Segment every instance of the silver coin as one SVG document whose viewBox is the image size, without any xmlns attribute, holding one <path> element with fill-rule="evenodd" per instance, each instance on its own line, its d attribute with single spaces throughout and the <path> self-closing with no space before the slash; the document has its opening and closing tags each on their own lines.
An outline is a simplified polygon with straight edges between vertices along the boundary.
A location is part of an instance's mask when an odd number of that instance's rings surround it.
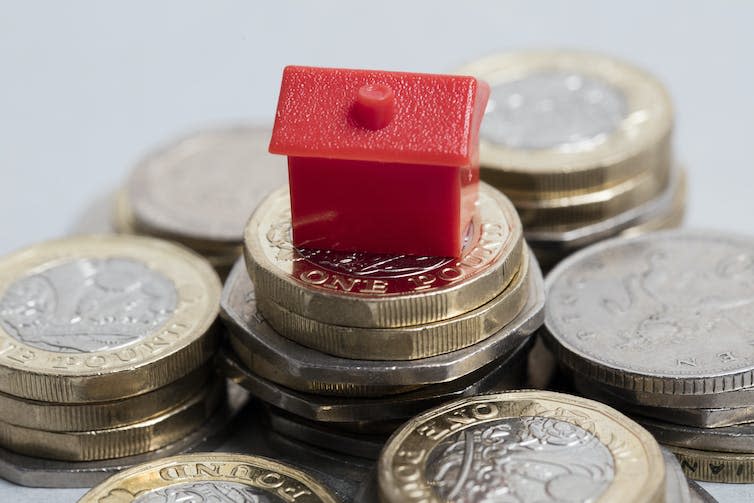
<svg viewBox="0 0 754 503">
<path fill-rule="evenodd" d="M 679 202 L 685 200 L 686 186 L 686 174 L 683 167 L 676 164 L 671 168 L 667 186 L 657 197 L 631 209 L 612 217 L 572 229 L 559 231 L 543 230 L 531 230 L 525 231 L 526 240 L 538 257 L 542 254 L 552 257 L 547 262 L 554 262 L 554 257 L 558 260 L 567 254 L 610 237 L 615 236 L 634 227 L 645 225 L 655 220 L 667 218 L 668 214 L 678 210 Z"/>
<path fill-rule="evenodd" d="M 703 395 L 751 387 L 754 382 L 754 311 L 754 239 L 735 235 L 700 231 L 677 231 L 651 234 L 631 239 L 615 239 L 585 249 L 559 264 L 547 277 L 548 302 L 546 312 L 546 327 L 561 362 L 575 371 L 615 387 L 669 394 Z"/>
<path fill-rule="evenodd" d="M 541 274 L 535 259 L 529 265 L 530 271 L 529 298 L 521 313 L 504 328 L 486 340 L 458 351 L 433 357 L 410 361 L 387 362 L 345 359 L 325 354 L 294 343 L 276 333 L 264 320 L 256 309 L 253 286 L 242 259 L 237 262 L 226 281 L 221 302 L 222 315 L 235 340 L 253 355 L 253 366 L 250 370 L 270 381 L 294 390 L 312 392 L 311 382 L 320 383 L 316 393 L 323 394 L 332 393 L 345 387 L 354 387 L 353 396 L 372 396 L 405 390 L 407 386 L 442 383 L 458 379 L 509 353 L 522 344 L 543 323 L 544 289 Z"/>
<path fill-rule="evenodd" d="M 244 225 L 255 207 L 267 193 L 285 183 L 287 178 L 286 158 L 267 153 L 270 129 L 258 127 L 235 127 L 205 131 L 183 138 L 146 158 L 136 166 L 127 182 L 126 190 L 136 226 L 146 232 L 205 242 L 242 243 Z"/>
<path fill-rule="evenodd" d="M 49 351 L 69 353 L 93 352 L 119 348 L 135 342 L 152 333 L 171 317 L 177 303 L 177 289 L 171 280 L 143 263 L 131 259 L 109 258 L 105 259 L 81 259 L 60 263 L 20 278 L 8 286 L 0 299 L 0 325 L 8 334 L 27 345 Z"/>
<path fill-rule="evenodd" d="M 716 499 L 696 482 L 688 478 L 688 485 L 691 492 L 691 503 L 718 503 L 718 500 Z"/>
<path fill-rule="evenodd" d="M 222 434 L 227 426 L 233 421 L 247 402 L 248 394 L 243 388 L 232 383 L 228 383 L 228 403 L 217 411 L 202 427 L 176 442 L 152 452 L 124 458 L 83 462 L 64 462 L 26 456 L 0 448 L 0 477 L 19 485 L 31 487 L 63 488 L 92 487 L 115 473 L 132 466 L 171 455 L 195 451 L 207 451 L 218 447 L 223 441 Z"/>
<path fill-rule="evenodd" d="M 606 81 L 573 71 L 557 70 L 543 70 L 520 78 L 493 85 L 479 135 L 487 140 L 510 148 L 525 149 L 561 149 L 569 152 L 592 149 L 595 143 L 601 143 L 616 130 L 627 115 L 626 97 L 622 91 Z"/>
<path fill-rule="evenodd" d="M 744 424 L 713 428 L 702 428 L 675 424 L 664 421 L 637 416 L 631 417 L 653 434 L 658 441 L 665 445 L 709 451 L 723 452 L 754 453 L 754 424 Z"/>
<path fill-rule="evenodd" d="M 248 370 L 229 352 L 225 351 L 219 359 L 221 370 L 230 378 L 248 390 L 255 397 L 271 405 L 295 415 L 313 421 L 340 423 L 352 423 L 359 422 L 380 423 L 407 419 L 429 408 L 452 399 L 482 393 L 520 388 L 524 382 L 527 356 L 531 341 L 527 339 L 503 361 L 491 363 L 477 371 L 454 381 L 422 387 L 413 391 L 384 397 L 368 398 L 332 397 L 299 392 L 283 387 L 256 375 Z"/>
<path fill-rule="evenodd" d="M 573 383 L 579 394 L 608 404 L 624 412 L 700 428 L 715 428 L 740 424 L 754 421 L 754 405 L 730 408 L 673 408 L 668 399 L 668 406 L 653 406 L 636 404 L 624 399 L 592 381 L 588 381 L 584 379 L 576 379 Z M 699 395 L 703 397 L 715 395 Z"/>
<path fill-rule="evenodd" d="M 666 480 L 665 503 L 692 503 L 692 498 L 690 489 L 688 484 L 688 480 L 683 472 L 682 468 L 676 457 L 667 449 L 661 446 L 661 451 L 665 462 L 666 476 Z"/>
</svg>

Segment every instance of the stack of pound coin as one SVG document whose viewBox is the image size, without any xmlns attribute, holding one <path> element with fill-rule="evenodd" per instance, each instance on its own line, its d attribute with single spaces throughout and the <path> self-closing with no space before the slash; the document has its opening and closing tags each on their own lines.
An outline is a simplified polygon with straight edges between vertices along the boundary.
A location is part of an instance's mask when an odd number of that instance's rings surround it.
<svg viewBox="0 0 754 503">
<path fill-rule="evenodd" d="M 321 483 L 300 469 L 265 457 L 215 452 L 178 455 L 139 465 L 117 474 L 92 489 L 80 499 L 78 503 L 131 503 L 214 502 L 261 503 L 295 502 L 300 503 L 339 503 L 339 499 Z"/>
<path fill-rule="evenodd" d="M 483 184 L 480 189 L 479 210 L 471 223 L 461 259 L 295 249 L 291 242 L 290 203 L 286 187 L 272 193 L 256 210 L 245 229 L 245 258 L 235 265 L 226 282 L 220 308 L 228 328 L 229 345 L 223 366 L 229 376 L 271 407 L 272 425 L 319 446 L 338 433 L 369 440 L 356 449 L 357 442 L 328 443 L 331 449 L 376 453 L 374 437 L 384 439 L 400 422 L 432 406 L 460 396 L 521 387 L 526 375 L 526 357 L 535 331 L 542 323 L 544 301 L 542 276 L 537 263 L 523 241 L 520 220 L 508 199 L 495 189 Z"/>
<path fill-rule="evenodd" d="M 693 479 L 718 482 L 754 482 L 754 331 L 754 238 L 708 231 L 665 231 L 627 239 L 609 240 L 580 251 L 560 263 L 546 278 L 548 299 L 544 337 L 580 394 L 602 401 L 628 413 L 678 456 L 685 471 Z"/>
<path fill-rule="evenodd" d="M 377 471 L 379 502 L 394 503 L 411 501 L 460 503 L 470 501 L 513 501 L 522 503 L 550 501 L 581 501 L 619 503 L 657 502 L 686 503 L 693 501 L 687 481 L 673 457 L 663 454 L 659 445 L 645 429 L 619 412 L 601 403 L 579 397 L 546 391 L 512 391 L 463 398 L 424 412 L 405 423 L 391 436 L 380 455 Z"/>
<path fill-rule="evenodd" d="M 225 403 L 225 383 L 215 374 L 212 363 L 220 340 L 216 322 L 222 285 L 212 267 L 195 253 L 168 242 L 146 237 L 104 235 L 72 238 L 38 244 L 0 259 L 0 448 L 23 456 L 67 462 L 97 461 L 134 456 L 171 446 L 204 426 Z"/>
<path fill-rule="evenodd" d="M 608 237 L 679 226 L 685 212 L 686 186 L 684 170 L 674 162 L 671 147 L 673 116 L 671 101 L 664 86 L 646 72 L 616 59 L 596 54 L 570 51 L 530 52 L 525 51 L 493 55 L 467 65 L 458 72 L 477 76 L 491 84 L 491 95 L 480 130 L 481 179 L 498 188 L 511 198 L 521 216 L 527 240 L 546 270 L 573 251 Z"/>
<path fill-rule="evenodd" d="M 244 227 L 250 213 L 270 190 L 285 182 L 286 176 L 285 159 L 267 153 L 270 134 L 270 128 L 254 126 L 239 126 L 202 131 L 180 139 L 149 155 L 135 166 L 125 184 L 116 197 L 113 221 L 116 231 L 154 236 L 178 242 L 201 254 L 224 276 L 241 253 Z"/>
</svg>

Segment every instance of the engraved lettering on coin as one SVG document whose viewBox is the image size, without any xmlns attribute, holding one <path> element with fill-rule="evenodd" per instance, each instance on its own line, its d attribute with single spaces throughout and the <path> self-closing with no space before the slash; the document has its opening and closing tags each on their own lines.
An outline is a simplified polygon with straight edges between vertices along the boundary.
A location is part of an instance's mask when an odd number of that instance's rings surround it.
<svg viewBox="0 0 754 503">
<path fill-rule="evenodd" d="M 491 92 L 480 134 L 487 140 L 510 148 L 531 149 L 541 149 L 558 148 L 565 151 L 578 151 L 590 149 L 603 142 L 617 128 L 627 115 L 628 108 L 625 97 L 621 91 L 603 80 L 567 71 L 542 71 L 525 77 L 492 86 Z"/>
<path fill-rule="evenodd" d="M 0 325 L 9 335 L 30 346 L 49 351 L 72 353 L 94 352 L 118 348 L 137 341 L 150 334 L 167 321 L 177 305 L 177 291 L 171 280 L 137 261 L 119 258 L 103 259 L 82 259 L 66 262 L 18 279 L 8 287 L 0 299 Z"/>
<path fill-rule="evenodd" d="M 267 491 L 239 483 L 224 481 L 203 481 L 199 482 L 177 484 L 153 490 L 139 495 L 134 499 L 132 503 L 273 503 L 285 503 L 283 499 Z"/>
<path fill-rule="evenodd" d="M 597 249 L 588 260 L 575 261 L 551 278 L 547 326 L 557 339 L 598 361 L 626 370 L 666 376 L 693 376 L 747 368 L 754 363 L 754 243 L 745 239 L 689 233 L 679 233 L 662 236 L 650 236 L 626 243 L 617 243 Z M 584 330 L 598 335 L 587 340 L 578 337 Z M 595 258 L 605 263 L 603 268 L 589 267 Z M 583 314 L 576 322 L 565 323 L 563 318 Z M 573 303 L 563 301 L 573 297 Z"/>
<path fill-rule="evenodd" d="M 552 418 L 530 416 L 526 417 L 501 419 L 458 431 L 445 439 L 432 450 L 428 456 L 426 470 L 428 482 L 442 499 L 454 503 L 530 502 L 593 502 L 607 489 L 614 477 L 614 461 L 609 449 L 590 432 L 572 423 Z"/>
</svg>

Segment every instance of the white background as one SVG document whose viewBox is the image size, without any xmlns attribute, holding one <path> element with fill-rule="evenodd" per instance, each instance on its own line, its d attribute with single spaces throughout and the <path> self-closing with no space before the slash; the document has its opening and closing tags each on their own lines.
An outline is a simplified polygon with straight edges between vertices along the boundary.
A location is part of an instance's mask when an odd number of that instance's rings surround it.
<svg viewBox="0 0 754 503">
<path fill-rule="evenodd" d="M 754 164 L 751 159 L 754 141 L 754 3 L 743 1 L 518 1 L 471 2 L 449 1 L 312 2 L 152 1 L 105 2 L 101 1 L 39 1 L 0 2 L 0 254 L 67 232 L 94 201 L 117 187 L 133 163 L 148 150 L 178 134 L 211 125 L 242 120 L 269 120 L 274 113 L 281 70 L 287 64 L 298 64 L 438 72 L 449 71 L 470 60 L 497 50 L 558 47 L 596 50 L 630 60 L 652 71 L 668 86 L 675 100 L 677 124 L 675 142 L 677 156 L 689 168 L 691 189 L 688 225 L 750 232 L 754 204 Z M 52 501 L 51 492 L 22 490 L 0 483 L 0 501 Z M 721 501 L 754 501 L 753 487 L 714 486 Z M 55 501 L 73 501 L 80 490 L 58 494 Z"/>
</svg>

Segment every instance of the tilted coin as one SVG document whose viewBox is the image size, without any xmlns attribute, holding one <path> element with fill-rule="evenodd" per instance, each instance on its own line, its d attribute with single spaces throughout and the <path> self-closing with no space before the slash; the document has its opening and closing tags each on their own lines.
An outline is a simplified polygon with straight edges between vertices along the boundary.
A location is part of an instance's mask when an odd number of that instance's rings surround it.
<svg viewBox="0 0 754 503">
<path fill-rule="evenodd" d="M 480 157 L 483 179 L 510 192 L 515 201 L 518 193 L 545 193 L 558 194 L 584 191 L 613 184 L 668 163 L 671 155 L 670 139 L 673 119 L 672 107 L 668 93 L 656 79 L 636 67 L 609 57 L 591 53 L 570 51 L 542 52 L 527 51 L 493 55 L 464 66 L 459 72 L 480 77 L 491 85 L 491 94 L 480 132 Z"/>
<path fill-rule="evenodd" d="M 461 259 L 294 249 L 291 239 L 290 199 L 286 186 L 271 194 L 254 212 L 245 230 L 245 255 L 248 269 L 260 297 L 265 297 L 305 317 L 336 325 L 372 328 L 390 328 L 423 324 L 459 316 L 493 299 L 509 284 L 521 264 L 523 242 L 520 220 L 511 202 L 497 190 L 482 184 L 479 193 L 478 211 L 469 227 L 469 232 Z"/>
<path fill-rule="evenodd" d="M 213 326 L 217 315 L 221 287 L 218 277 L 206 261 L 182 247 L 151 238 L 103 235 L 71 238 L 39 244 L 0 259 L 0 392 L 33 400 L 73 403 L 115 400 L 144 393 L 165 386 L 204 364 L 213 355 L 218 342 Z"/>
<path fill-rule="evenodd" d="M 537 502 L 549 498 L 575 501 L 626 502 L 663 502 L 665 487 L 665 468 L 660 448 L 648 432 L 618 412 L 600 403 L 564 394 L 541 391 L 516 391 L 464 398 L 426 412 L 410 420 L 391 437 L 381 455 L 378 466 L 379 485 L 383 502 L 423 501 L 428 503 L 504 500 Z"/>
<path fill-rule="evenodd" d="M 270 130 L 264 127 L 240 126 L 203 131 L 183 138 L 148 156 L 135 167 L 126 184 L 126 192 L 134 229 L 141 233 L 163 236 L 178 240 L 192 247 L 239 245 L 242 241 L 244 226 L 254 208 L 268 192 L 286 181 L 287 169 L 284 158 L 267 153 Z"/>
<path fill-rule="evenodd" d="M 521 311 L 528 298 L 530 252 L 525 251 L 520 268 L 504 291 L 485 304 L 464 314 L 446 320 L 409 327 L 391 328 L 363 328 L 329 324 L 303 317 L 261 296 L 257 300 L 257 307 L 270 325 L 286 337 L 313 349 L 345 358 L 372 360 L 413 360 L 451 352 L 474 344 L 496 333 L 511 321 Z"/>
<path fill-rule="evenodd" d="M 662 456 L 665 463 L 666 482 L 665 495 L 665 503 L 692 503 L 692 497 L 690 488 L 686 477 L 676 457 L 670 451 L 663 447 L 661 447 Z"/>
<path fill-rule="evenodd" d="M 316 421 L 350 423 L 361 421 L 378 423 L 408 418 L 430 407 L 457 397 L 486 392 L 519 388 L 523 384 L 525 372 L 526 358 L 530 344 L 527 340 L 503 361 L 493 362 L 474 372 L 457 380 L 444 383 L 424 386 L 418 389 L 385 397 L 370 398 L 331 397 L 297 392 L 275 384 L 251 373 L 232 355 L 226 354 L 220 360 L 220 367 L 227 376 L 248 390 L 257 398 L 276 407 L 301 417 Z"/>
<path fill-rule="evenodd" d="M 699 231 L 675 231 L 650 234 L 636 238 L 611 240 L 580 251 L 559 264 L 547 277 L 548 302 L 546 310 L 546 333 L 561 363 L 577 372 L 618 388 L 673 395 L 706 395 L 751 387 L 754 383 L 754 336 L 748 328 L 754 320 L 754 239 L 737 235 Z"/>
<path fill-rule="evenodd" d="M 399 392 L 420 385 L 453 381 L 509 354 L 526 340 L 542 324 L 544 297 L 542 277 L 535 260 L 530 263 L 529 299 L 519 315 L 496 334 L 476 344 L 454 352 L 418 360 L 387 362 L 339 358 L 306 348 L 277 334 L 257 311 L 254 287 L 247 274 L 243 261 L 238 261 L 225 284 L 222 301 L 222 313 L 230 332 L 229 340 L 235 354 L 250 371 L 270 381 L 293 390 L 324 395 L 375 396 Z"/>
<path fill-rule="evenodd" d="M 172 443 L 200 427 L 219 406 L 224 399 L 225 385 L 217 379 L 213 384 L 200 391 L 193 397 L 162 414 L 141 422 L 115 428 L 74 432 L 54 432 L 21 427 L 0 422 L 0 446 L 19 453 L 32 456 L 65 461 L 85 461 L 117 458 L 150 452 Z"/>
<path fill-rule="evenodd" d="M 746 453 L 754 453 L 754 427 L 752 423 L 712 428 L 704 428 L 675 424 L 665 421 L 636 416 L 632 416 L 635 420 L 655 436 L 658 442 L 667 445 L 709 451 L 716 451 Z"/>
<path fill-rule="evenodd" d="M 716 499 L 708 492 L 697 483 L 689 478 L 688 483 L 691 494 L 692 500 L 691 498 L 692 503 L 718 503 L 717 499 Z"/>
<path fill-rule="evenodd" d="M 83 496 L 79 503 L 115 503 L 122 502 L 145 503 L 164 503 L 178 501 L 227 501 L 280 503 L 284 502 L 309 503 L 337 503 L 337 499 L 322 485 L 307 474 L 291 466 L 264 457 L 222 453 L 195 453 L 166 458 L 134 467 L 110 478 Z"/>
<path fill-rule="evenodd" d="M 670 446 L 666 447 L 676 455 L 687 477 L 699 481 L 727 483 L 754 483 L 754 454 L 748 453 L 739 453 L 719 452 Z"/>
<path fill-rule="evenodd" d="M 206 384 L 213 370 L 209 365 L 205 365 L 186 376 L 161 388 L 129 398 L 114 401 L 79 404 L 63 404 L 27 400 L 0 393 L 0 422 L 32 429 L 51 431 L 82 431 L 113 428 L 143 421 L 166 412 L 177 404 L 184 402 L 196 394 L 199 389 Z"/>
</svg>

